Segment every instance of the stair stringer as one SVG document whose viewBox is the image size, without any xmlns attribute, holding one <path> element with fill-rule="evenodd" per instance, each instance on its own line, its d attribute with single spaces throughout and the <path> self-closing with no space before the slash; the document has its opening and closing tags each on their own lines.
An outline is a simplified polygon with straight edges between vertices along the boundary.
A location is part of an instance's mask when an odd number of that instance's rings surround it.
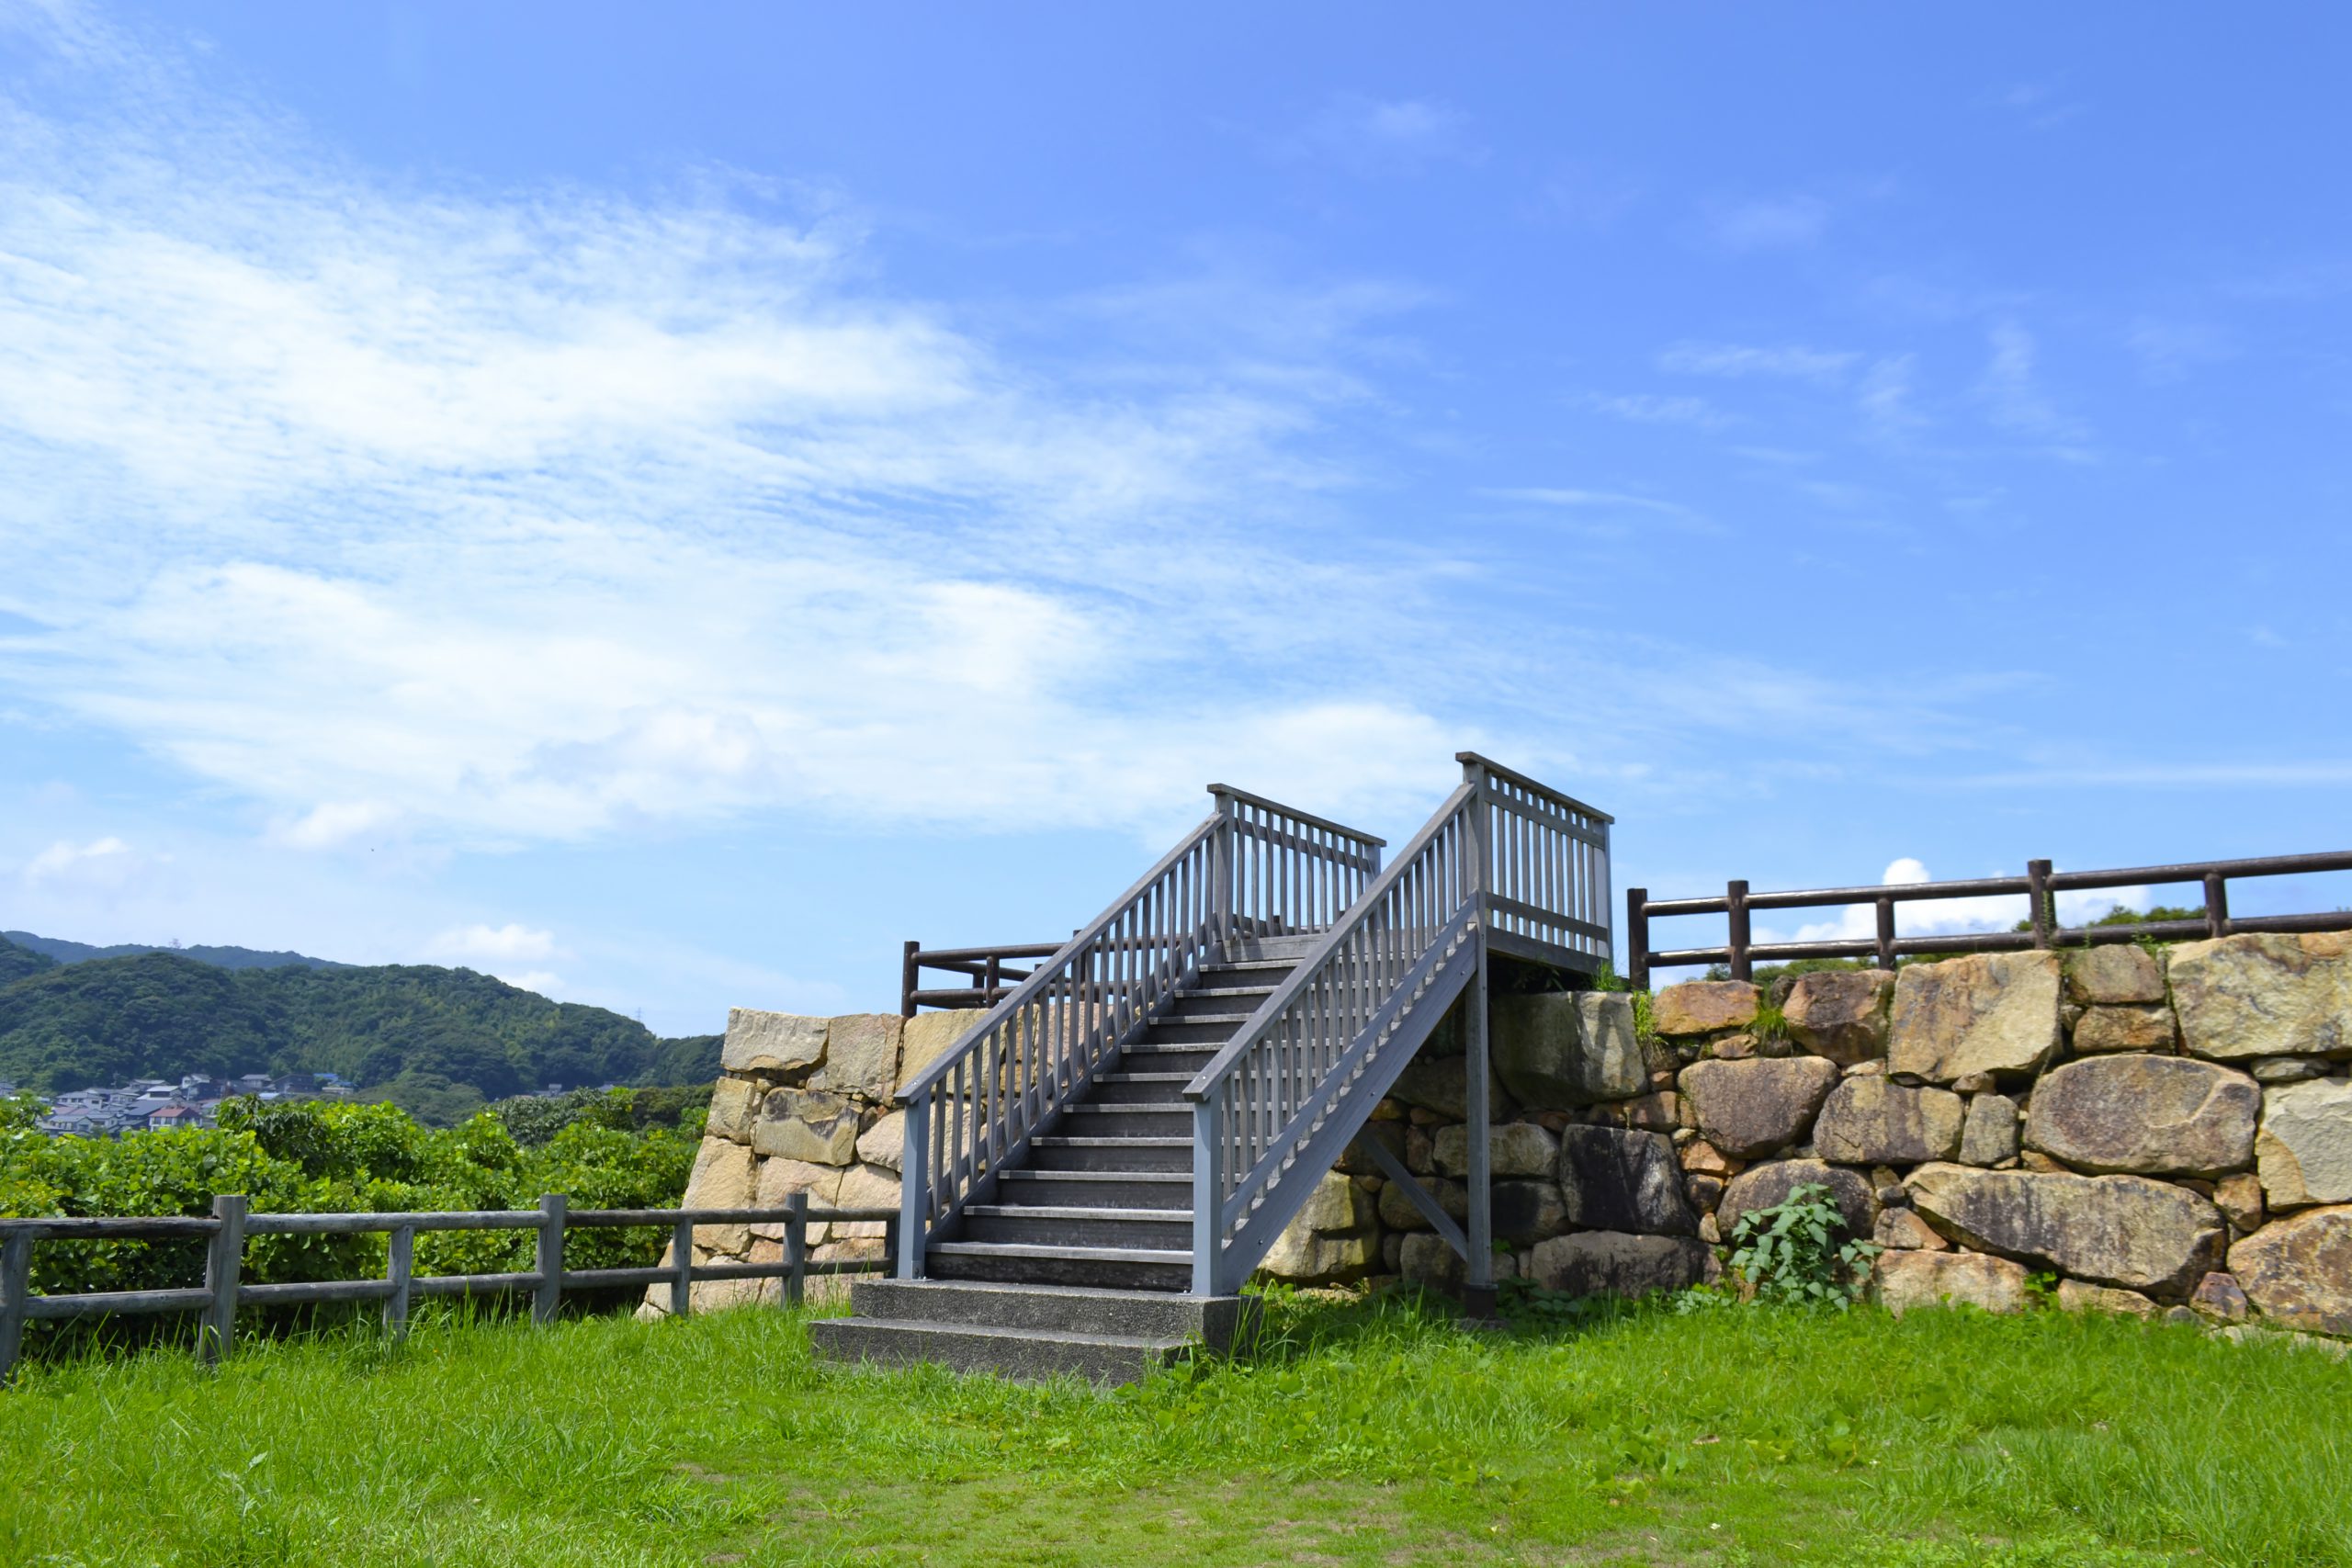
<svg viewBox="0 0 2352 1568">
<path fill-rule="evenodd" d="M 1451 1007 L 1479 972 L 1482 935 L 1474 905 L 1465 906 L 1398 985 L 1373 1020 L 1351 1042 L 1329 1078 L 1319 1114 L 1302 1113 L 1297 1121 L 1310 1124 L 1280 1158 L 1270 1155 L 1266 1163 L 1281 1168 L 1261 1187 L 1248 1180 L 1221 1217 L 1226 1241 L 1213 1270 L 1218 1293 L 1237 1292 L 1312 1194 L 1323 1173 L 1331 1168 Z"/>
</svg>

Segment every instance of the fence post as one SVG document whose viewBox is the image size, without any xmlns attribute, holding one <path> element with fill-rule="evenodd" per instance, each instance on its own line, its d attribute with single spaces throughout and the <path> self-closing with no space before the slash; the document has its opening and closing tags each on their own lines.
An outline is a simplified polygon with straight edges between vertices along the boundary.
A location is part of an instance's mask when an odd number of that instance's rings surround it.
<svg viewBox="0 0 2352 1568">
<path fill-rule="evenodd" d="M 2225 877 L 2221 873 L 2208 873 L 2203 879 L 2205 897 L 2205 914 L 2209 938 L 2217 939 L 2229 934 L 2229 917 Z"/>
<path fill-rule="evenodd" d="M 242 1257 L 249 1198 L 241 1194 L 215 1194 L 211 1213 L 220 1224 L 208 1248 L 205 1285 L 212 1294 L 199 1326 L 198 1355 L 201 1363 L 212 1366 L 232 1353 L 242 1264 Z"/>
<path fill-rule="evenodd" d="M 0 1244 L 0 1388 L 6 1388 L 13 1381 L 13 1369 L 19 1356 L 30 1291 L 29 1266 L 34 1232 L 29 1228 L 11 1231 Z"/>
<path fill-rule="evenodd" d="M 1737 981 L 1752 981 L 1752 966 L 1748 955 L 1750 942 L 1750 925 L 1747 901 L 1750 886 L 1746 880 L 1732 880 L 1726 884 L 1728 967 L 1730 977 Z"/>
<path fill-rule="evenodd" d="M 901 1017 L 913 1018 L 917 1010 L 914 996 L 919 987 L 920 964 L 918 961 L 920 943 L 914 940 L 907 940 L 903 946 L 901 989 Z"/>
<path fill-rule="evenodd" d="M 391 1288 L 384 1303 L 383 1316 L 385 1329 L 395 1342 L 404 1340 L 408 1328 L 413 1266 L 413 1248 L 415 1231 L 413 1225 L 399 1225 L 390 1232 L 388 1250 L 388 1280 Z"/>
<path fill-rule="evenodd" d="M 1627 969 L 1628 988 L 1637 991 L 1649 989 L 1649 947 L 1646 888 L 1631 886 L 1626 892 Z"/>
<path fill-rule="evenodd" d="M 803 1301 L 808 1252 L 807 1236 L 808 1195 L 804 1189 L 791 1193 L 787 1201 L 789 1214 L 787 1222 L 786 1259 L 788 1269 L 786 1284 L 786 1304 L 797 1307 Z"/>
<path fill-rule="evenodd" d="M 897 1278 L 910 1280 L 922 1278 L 924 1241 L 927 1228 L 931 1161 L 929 1144 L 932 1096 L 925 1090 L 906 1106 L 903 1124 L 900 1217 L 898 1233 Z"/>
<path fill-rule="evenodd" d="M 2048 883 L 2052 863 L 2048 860 L 2030 860 L 2028 863 L 2029 890 L 2031 907 L 2030 917 L 2033 947 L 2038 950 L 2049 949 L 2052 943 L 2052 913 L 2049 897 Z"/>
<path fill-rule="evenodd" d="M 1892 971 L 1896 967 L 1895 938 L 1896 934 L 1894 901 L 1891 896 L 1881 896 L 1876 900 L 1876 942 L 1878 965 L 1883 970 Z"/>
<path fill-rule="evenodd" d="M 554 1324 L 559 1316 L 562 1284 L 565 1219 L 568 1208 L 567 1194 L 544 1194 L 539 1203 L 540 1216 L 537 1238 L 537 1267 L 539 1279 L 533 1296 L 532 1323 L 539 1327 Z"/>
<path fill-rule="evenodd" d="M 690 1314 L 694 1247 L 694 1225 L 691 1220 L 682 1218 L 673 1223 L 672 1260 L 673 1272 L 671 1281 L 671 1315 L 681 1318 Z"/>
</svg>

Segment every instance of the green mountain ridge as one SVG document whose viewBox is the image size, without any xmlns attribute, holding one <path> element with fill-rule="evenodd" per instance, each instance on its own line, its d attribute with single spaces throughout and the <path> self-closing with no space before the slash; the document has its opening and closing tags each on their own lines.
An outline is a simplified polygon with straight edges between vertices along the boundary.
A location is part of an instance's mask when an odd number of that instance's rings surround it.
<svg viewBox="0 0 2352 1568">
<path fill-rule="evenodd" d="M 153 953 L 171 953 L 228 969 L 290 967 L 295 966 L 326 969 L 356 967 L 288 951 L 263 951 L 236 946 L 198 946 L 183 948 L 158 944 L 125 943 L 101 947 L 19 931 L 0 931 L 0 940 L 62 964 Z"/>
<path fill-rule="evenodd" d="M 0 937 L 0 1079 L 51 1093 L 142 1077 L 329 1071 L 435 1122 L 463 1115 L 479 1103 L 548 1086 L 686 1084 L 709 1081 L 718 1072 L 719 1035 L 659 1038 L 636 1021 L 600 1008 L 555 1001 L 470 970 L 424 965 L 226 968 L 169 951 L 62 963 Z"/>
</svg>

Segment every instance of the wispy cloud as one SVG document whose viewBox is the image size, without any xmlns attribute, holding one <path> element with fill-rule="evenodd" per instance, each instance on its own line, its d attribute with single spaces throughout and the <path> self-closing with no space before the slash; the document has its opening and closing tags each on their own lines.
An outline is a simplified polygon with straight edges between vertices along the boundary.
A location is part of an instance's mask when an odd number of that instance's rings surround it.
<svg viewBox="0 0 2352 1568">
<path fill-rule="evenodd" d="M 1486 155 L 1471 136 L 1468 116 L 1452 106 L 1428 98 L 1382 99 L 1356 94 L 1333 97 L 1305 127 L 1277 141 L 1277 151 L 1287 157 L 1329 162 L 1361 177 L 1419 175 L 1436 164 L 1447 162 L 1476 163 Z"/>
<path fill-rule="evenodd" d="M 1829 223 L 1830 212 L 1826 203 L 1813 196 L 1798 195 L 1780 197 L 1724 201 L 1712 204 L 1703 212 L 1707 231 L 1715 243 L 1735 253 L 1809 246 L 1818 241 Z"/>
<path fill-rule="evenodd" d="M 1696 510 L 1678 502 L 1629 493 L 1573 488 L 1527 487 L 1499 487 L 1480 490 L 1477 493 L 1490 499 L 1525 503 L 1587 515 L 1621 518 L 1633 513 L 1681 531 L 1707 534 L 1722 533 L 1721 525 Z"/>
<path fill-rule="evenodd" d="M 2199 366 L 2228 358 L 2233 350 L 2229 336 L 2220 329 L 2204 321 L 2142 316 L 2133 320 L 2125 332 L 2124 344 L 2140 361 L 2146 379 L 2158 384 L 2178 383 Z"/>
<path fill-rule="evenodd" d="M 2085 426 L 2061 411 L 2041 385 L 2037 371 L 2038 345 L 2032 334 L 2015 321 L 2000 321 L 1990 328 L 1990 355 L 1977 387 L 1977 394 L 1995 425 L 2047 445 L 2053 455 L 2075 458 L 2086 457 Z"/>
<path fill-rule="evenodd" d="M 1612 394 L 1587 393 L 1578 400 L 1586 408 L 1620 419 L 1644 423 L 1679 424 L 1705 429 L 1718 429 L 1734 423 L 1734 416 L 1703 398 L 1683 395 L 1643 393 Z"/>
<path fill-rule="evenodd" d="M 1787 378 L 1825 382 L 1842 380 L 1864 356 L 1850 351 L 1822 350 L 1801 345 L 1763 346 L 1685 341 L 1672 345 L 1659 355 L 1659 368 L 1673 373 L 1730 378 L 1756 377 Z"/>
</svg>

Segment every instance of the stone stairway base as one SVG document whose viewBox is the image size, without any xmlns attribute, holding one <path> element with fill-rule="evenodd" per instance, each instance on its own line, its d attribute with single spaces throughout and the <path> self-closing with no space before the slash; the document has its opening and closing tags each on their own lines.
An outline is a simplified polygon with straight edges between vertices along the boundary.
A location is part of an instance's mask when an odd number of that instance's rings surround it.
<svg viewBox="0 0 2352 1568">
<path fill-rule="evenodd" d="M 818 1352 L 831 1359 L 892 1365 L 930 1360 L 960 1371 L 983 1371 L 1020 1381 L 1039 1381 L 1069 1374 L 1102 1385 L 1136 1382 L 1195 1345 L 1224 1353 L 1254 1330 L 1256 1303 L 1239 1297 L 1194 1297 L 1159 1292 L 959 1281 L 860 1280 L 850 1287 L 854 1317 L 819 1320 L 809 1325 Z"/>
</svg>

